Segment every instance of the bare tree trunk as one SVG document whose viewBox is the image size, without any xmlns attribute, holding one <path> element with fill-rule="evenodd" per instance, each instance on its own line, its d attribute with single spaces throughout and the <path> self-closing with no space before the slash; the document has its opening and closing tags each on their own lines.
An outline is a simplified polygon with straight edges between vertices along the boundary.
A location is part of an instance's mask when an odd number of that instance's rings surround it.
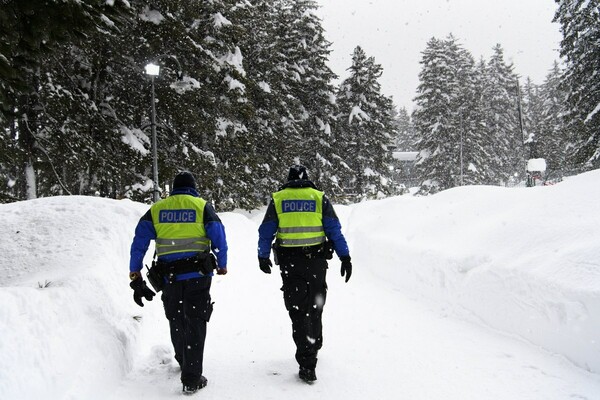
<svg viewBox="0 0 600 400">
<path fill-rule="evenodd" d="M 26 180 L 26 195 L 27 200 L 29 200 L 37 198 L 36 177 L 35 170 L 33 164 L 30 159 L 26 163 L 24 167 L 25 176 Z"/>
<path fill-rule="evenodd" d="M 38 127 L 37 116 L 37 107 L 39 99 L 36 89 L 38 85 L 39 80 L 37 76 L 32 76 L 32 90 L 29 94 L 21 95 L 17 111 L 18 115 L 18 142 L 19 146 L 23 152 L 20 174 L 22 178 L 21 189 L 21 196 L 23 196 L 28 200 L 37 198 L 37 177 L 34 163 L 36 158 L 35 153 L 37 131 Z"/>
</svg>

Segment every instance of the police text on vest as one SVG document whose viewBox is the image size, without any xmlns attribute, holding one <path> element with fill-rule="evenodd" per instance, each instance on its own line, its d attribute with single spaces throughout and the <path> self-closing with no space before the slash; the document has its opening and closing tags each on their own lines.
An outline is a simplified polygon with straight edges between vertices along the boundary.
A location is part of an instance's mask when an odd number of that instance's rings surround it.
<svg viewBox="0 0 600 400">
<path fill-rule="evenodd" d="M 190 209 L 178 209 L 176 210 L 161 210 L 159 214 L 159 223 L 192 223 L 196 222 L 196 210 Z"/>
<path fill-rule="evenodd" d="M 293 212 L 316 212 L 316 200 L 283 200 L 282 203 L 282 213 Z"/>
</svg>

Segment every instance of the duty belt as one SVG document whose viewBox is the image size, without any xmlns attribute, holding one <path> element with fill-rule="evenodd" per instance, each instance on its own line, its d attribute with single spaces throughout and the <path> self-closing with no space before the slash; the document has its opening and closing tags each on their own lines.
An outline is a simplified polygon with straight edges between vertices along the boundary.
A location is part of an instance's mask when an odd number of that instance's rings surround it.
<svg viewBox="0 0 600 400">
<path fill-rule="evenodd" d="M 332 242 L 328 241 L 320 244 L 309 246 L 305 246 L 285 247 L 281 245 L 282 241 L 278 240 L 273 247 L 274 251 L 278 257 L 283 259 L 291 257 L 297 257 L 302 256 L 308 258 L 320 258 L 331 259 L 333 249 Z"/>
<path fill-rule="evenodd" d="M 213 255 L 208 252 L 203 252 L 194 256 L 167 262 L 159 260 L 157 261 L 156 266 L 158 273 L 170 280 L 175 275 L 192 272 L 198 272 L 204 275 L 209 275 L 216 266 L 216 261 Z"/>
</svg>

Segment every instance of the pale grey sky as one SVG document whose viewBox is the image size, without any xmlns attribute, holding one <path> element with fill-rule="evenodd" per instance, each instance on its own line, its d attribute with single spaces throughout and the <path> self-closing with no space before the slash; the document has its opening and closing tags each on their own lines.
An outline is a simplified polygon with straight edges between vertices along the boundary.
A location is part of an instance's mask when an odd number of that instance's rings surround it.
<svg viewBox="0 0 600 400">
<path fill-rule="evenodd" d="M 356 45 L 360 45 L 384 67 L 384 73 L 381 79 L 384 94 L 393 96 L 396 105 L 412 110 L 412 100 L 416 93 L 421 54 L 430 38 L 434 36 L 441 39 L 452 33 L 476 59 L 489 57 L 495 44 L 500 43 L 504 49 L 506 60 L 513 63 L 516 71 L 523 79 L 528 76 L 536 83 L 541 84 L 555 60 L 559 60 L 558 50 L 561 37 L 558 24 L 551 22 L 556 8 L 555 0 L 316 0 L 322 6 L 318 13 L 322 17 L 327 39 L 333 43 L 329 66 L 343 79 L 347 76 L 346 70 L 351 64 L 351 53 Z"/>
</svg>

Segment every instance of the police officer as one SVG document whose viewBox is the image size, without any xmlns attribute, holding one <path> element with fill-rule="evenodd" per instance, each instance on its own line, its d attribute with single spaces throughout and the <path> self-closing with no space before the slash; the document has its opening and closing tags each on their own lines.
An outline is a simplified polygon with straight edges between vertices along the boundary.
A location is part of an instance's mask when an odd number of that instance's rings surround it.
<svg viewBox="0 0 600 400">
<path fill-rule="evenodd" d="M 138 223 L 131 248 L 130 271 L 131 287 L 134 291 L 134 299 L 138 305 L 143 306 L 142 298 L 151 300 L 155 293 L 147 287 L 141 275 L 143 259 L 151 240 L 155 240 L 157 260 L 156 267 L 160 273 L 160 283 L 164 285 L 162 297 L 165 313 L 170 325 L 170 333 L 176 359 L 181 367 L 181 379 L 184 394 L 191 394 L 207 385 L 207 381 L 203 374 L 203 356 L 207 325 L 213 309 L 210 292 L 214 259 L 210 250 L 216 255 L 217 274 L 223 275 L 227 273 L 227 245 L 224 227 L 212 206 L 199 196 L 193 175 L 188 172 L 181 172 L 174 178 L 173 189 L 169 197 L 154 204 Z"/>
<path fill-rule="evenodd" d="M 293 336 L 296 347 L 295 357 L 299 365 L 299 377 L 309 383 L 316 380 L 317 354 L 322 345 L 322 314 L 327 292 L 326 277 L 327 261 L 332 255 L 328 250 L 328 244 L 332 244 L 341 262 L 341 275 L 348 281 L 353 271 L 347 243 L 341 231 L 341 225 L 332 205 L 322 192 L 310 181 L 305 166 L 295 165 L 289 169 L 288 181 L 279 191 L 273 194 L 262 223 L 259 228 L 258 256 L 260 269 L 265 273 L 270 274 L 272 265 L 270 258 L 271 244 L 275 238 L 274 250 L 276 263 L 279 265 L 283 284 L 284 303 L 292 322 Z"/>
</svg>

